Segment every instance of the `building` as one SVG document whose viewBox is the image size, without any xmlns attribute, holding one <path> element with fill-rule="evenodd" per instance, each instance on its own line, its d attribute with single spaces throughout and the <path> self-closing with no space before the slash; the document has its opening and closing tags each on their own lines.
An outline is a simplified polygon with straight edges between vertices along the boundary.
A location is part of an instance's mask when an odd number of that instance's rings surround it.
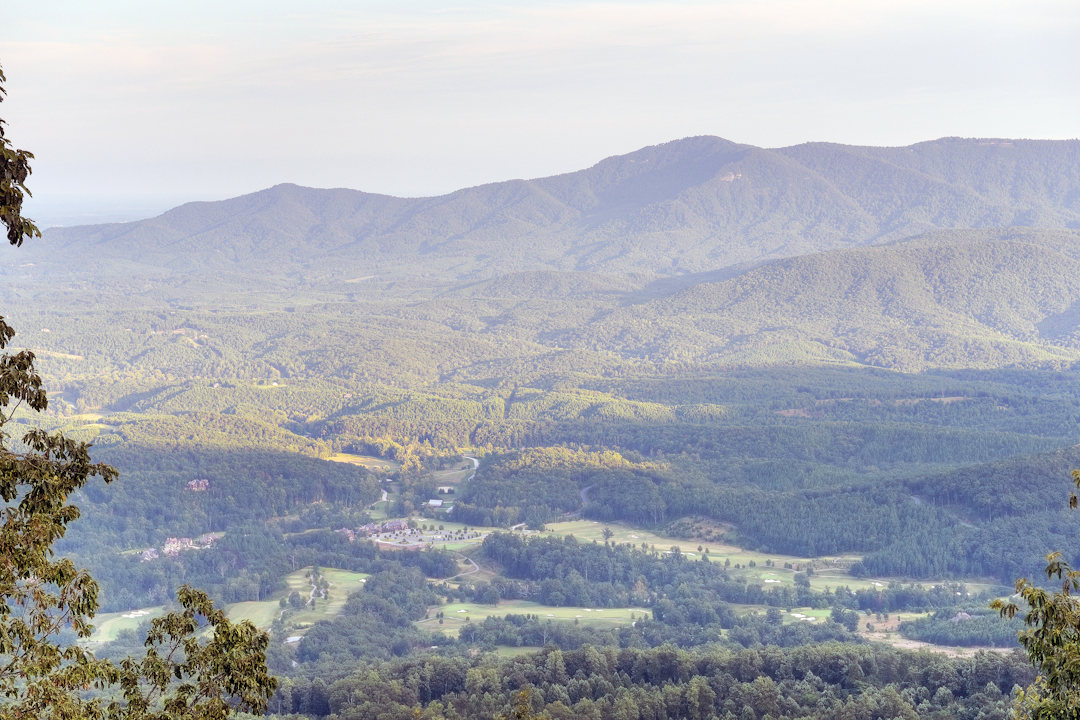
<svg viewBox="0 0 1080 720">
<path fill-rule="evenodd" d="M 191 538 L 168 538 L 164 544 L 163 551 L 168 555 L 176 555 L 182 550 L 190 549 L 193 545 Z"/>
<path fill-rule="evenodd" d="M 428 505 L 436 508 L 442 507 L 444 501 L 437 499 L 431 499 L 428 501 Z"/>
</svg>

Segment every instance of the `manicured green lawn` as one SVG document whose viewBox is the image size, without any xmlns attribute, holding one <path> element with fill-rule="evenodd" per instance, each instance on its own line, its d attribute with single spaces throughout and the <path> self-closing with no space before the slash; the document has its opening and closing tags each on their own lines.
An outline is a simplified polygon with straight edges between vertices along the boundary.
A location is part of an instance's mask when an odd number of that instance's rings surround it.
<svg viewBox="0 0 1080 720">
<path fill-rule="evenodd" d="M 227 615 L 231 621 L 236 622 L 247 620 L 258 627 L 267 628 L 271 626 L 273 622 L 281 611 L 280 604 L 276 601 L 252 601 L 237 603 L 228 606 Z"/>
<path fill-rule="evenodd" d="M 479 622 L 490 616 L 500 617 L 510 614 L 534 614 L 545 620 L 572 622 L 576 620 L 582 625 L 615 627 L 629 625 L 637 618 L 650 616 L 650 610 L 639 608 L 614 608 L 551 607 L 528 601 L 501 601 L 497 606 L 458 602 L 432 608 L 427 619 L 418 621 L 417 625 L 431 631 L 439 630 L 449 635 L 455 635 L 466 622 Z M 440 625 L 435 615 L 440 611 L 444 613 L 444 623 Z"/>
<path fill-rule="evenodd" d="M 511 658 L 529 654 L 540 651 L 544 648 L 537 646 L 497 646 L 495 653 L 500 657 L 506 657 Z"/>
<path fill-rule="evenodd" d="M 305 609 L 290 615 L 290 621 L 302 625 L 309 625 L 317 621 L 331 618 L 340 613 L 349 595 L 360 589 L 368 575 L 332 568 L 320 568 L 323 575 L 331 584 L 328 601 L 317 597 L 314 609 Z M 228 607 L 228 617 L 235 621 L 248 619 L 258 627 L 269 628 L 282 611 L 279 601 L 281 597 L 286 597 L 294 591 L 299 592 L 305 599 L 309 597 L 311 586 L 306 576 L 312 569 L 307 566 L 290 574 L 285 578 L 289 589 L 269 600 L 237 603 Z"/>
<path fill-rule="evenodd" d="M 141 623 L 164 614 L 165 606 L 155 606 L 119 613 L 108 613 L 98 614 L 94 619 L 94 632 L 89 642 L 108 642 L 115 640 L 120 631 L 127 629 L 135 630 Z"/>
</svg>

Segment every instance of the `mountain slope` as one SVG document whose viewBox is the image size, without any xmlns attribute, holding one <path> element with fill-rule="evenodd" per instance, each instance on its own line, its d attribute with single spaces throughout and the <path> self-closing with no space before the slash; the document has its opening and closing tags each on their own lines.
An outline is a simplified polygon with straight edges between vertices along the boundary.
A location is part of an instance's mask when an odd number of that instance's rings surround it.
<svg viewBox="0 0 1080 720">
<path fill-rule="evenodd" d="M 546 178 L 492 183 L 433 198 L 404 199 L 349 190 L 321 190 L 284 185 L 218 203 L 190 203 L 155 218 L 132 223 L 53 229 L 3 270 L 8 275 L 94 274 L 131 275 L 220 272 L 328 279 L 383 274 L 482 279 L 509 272 L 547 270 L 678 275 L 914 236 L 934 229 L 1015 226 L 1080 228 L 1080 141 L 990 141 L 947 139 L 901 148 L 869 148 L 815 143 L 771 151 L 712 137 L 692 137 L 603 160 L 586 170 Z"/>
<path fill-rule="evenodd" d="M 661 360 L 739 364 L 816 361 L 858 363 L 911 371 L 931 367 L 968 367 L 1070 362 L 1080 358 L 1080 288 L 1074 280 L 1080 273 L 1080 232 L 1016 230 L 960 231 L 868 248 L 830 252 L 771 262 L 725 282 L 699 284 L 665 298 L 615 310 L 587 326 L 552 336 L 551 340 L 567 347 L 609 350 Z"/>
</svg>

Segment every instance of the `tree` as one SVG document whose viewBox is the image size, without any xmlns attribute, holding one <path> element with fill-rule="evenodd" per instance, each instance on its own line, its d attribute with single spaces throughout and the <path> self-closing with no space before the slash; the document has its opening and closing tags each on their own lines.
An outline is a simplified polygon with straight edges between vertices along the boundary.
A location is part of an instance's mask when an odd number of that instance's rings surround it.
<svg viewBox="0 0 1080 720">
<path fill-rule="evenodd" d="M 498 716 L 498 720 L 539 720 L 540 716 L 535 714 L 532 709 L 532 695 L 530 687 L 512 694 L 511 700 L 511 709 L 509 713 L 503 713 Z"/>
<path fill-rule="evenodd" d="M 1042 719 L 1080 719 L 1080 602 L 1072 594 L 1080 588 L 1080 571 L 1073 570 L 1057 551 L 1047 556 L 1046 574 L 1048 579 L 1061 581 L 1061 591 L 1050 592 L 1021 577 L 1016 583 L 1017 593 L 1027 606 L 1024 621 L 1028 628 L 1019 634 L 1019 641 L 1040 673 L 1035 682 L 1023 691 L 1018 700 L 1017 707 L 1019 717 Z M 1013 618 L 1019 611 L 1018 604 L 997 599 L 990 605 L 1004 617 Z M 1069 508 L 1077 509 L 1080 499 L 1074 491 L 1069 498 Z M 1080 471 L 1073 470 L 1073 483 L 1080 489 Z"/>
<path fill-rule="evenodd" d="M 29 161 L 35 156 L 26 150 L 14 149 L 4 133 L 4 121 L 0 118 L 0 222 L 6 227 L 8 239 L 11 245 L 21 246 L 25 237 L 41 236 L 39 230 L 30 219 L 23 218 L 21 214 L 24 195 L 31 196 L 25 184 L 31 172 Z M 3 84 L 7 80 L 0 67 L 0 103 L 6 94 Z"/>
<path fill-rule="evenodd" d="M 55 558 L 53 546 L 80 513 L 67 499 L 94 477 L 112 483 L 118 472 L 108 465 L 92 462 L 88 445 L 34 428 L 21 437 L 22 448 L 10 449 L 6 427 L 20 406 L 39 412 L 47 409 L 47 396 L 35 367 L 32 351 L 0 354 L 0 498 L 5 502 L 0 518 L 0 718 L 99 718 L 113 720 L 158 720 L 188 718 L 225 718 L 235 707 L 261 714 L 278 683 L 267 672 L 265 651 L 270 637 L 246 621 L 233 625 L 205 594 L 185 586 L 178 590 L 181 610 L 152 621 L 144 659 L 126 659 L 118 665 L 98 658 L 77 644 L 62 645 L 57 637 L 69 627 L 79 639 L 90 637 L 99 591 L 96 581 L 67 558 Z M 32 222 L 20 215 L 31 153 L 11 149 L 0 131 L 0 217 L 12 245 L 20 246 L 24 238 L 40 235 Z M 0 351 L 7 347 L 16 333 L 0 316 Z M 91 689 L 111 693 L 89 698 L 86 691 Z M 213 631 L 208 639 L 200 640 L 205 628 Z"/>
</svg>

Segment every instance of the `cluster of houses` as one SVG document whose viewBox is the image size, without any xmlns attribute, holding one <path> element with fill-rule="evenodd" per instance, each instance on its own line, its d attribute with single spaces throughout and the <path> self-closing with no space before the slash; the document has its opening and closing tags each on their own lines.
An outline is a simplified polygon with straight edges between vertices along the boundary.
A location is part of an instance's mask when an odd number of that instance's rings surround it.
<svg viewBox="0 0 1080 720">
<path fill-rule="evenodd" d="M 209 479 L 203 478 L 199 479 L 195 479 L 188 481 L 187 486 L 188 490 L 196 492 L 205 491 L 209 489 L 210 482 Z"/>
<path fill-rule="evenodd" d="M 167 556 L 174 557 L 182 551 L 208 547 L 218 538 L 214 534 L 208 533 L 194 540 L 190 538 L 168 538 L 161 549 L 161 553 Z M 151 548 L 141 553 L 141 560 L 148 561 L 161 557 L 157 548 Z"/>
<path fill-rule="evenodd" d="M 409 529 L 407 521 L 402 519 L 392 519 L 380 524 L 374 523 L 361 526 L 358 530 L 369 535 L 392 533 L 406 531 Z"/>
</svg>

